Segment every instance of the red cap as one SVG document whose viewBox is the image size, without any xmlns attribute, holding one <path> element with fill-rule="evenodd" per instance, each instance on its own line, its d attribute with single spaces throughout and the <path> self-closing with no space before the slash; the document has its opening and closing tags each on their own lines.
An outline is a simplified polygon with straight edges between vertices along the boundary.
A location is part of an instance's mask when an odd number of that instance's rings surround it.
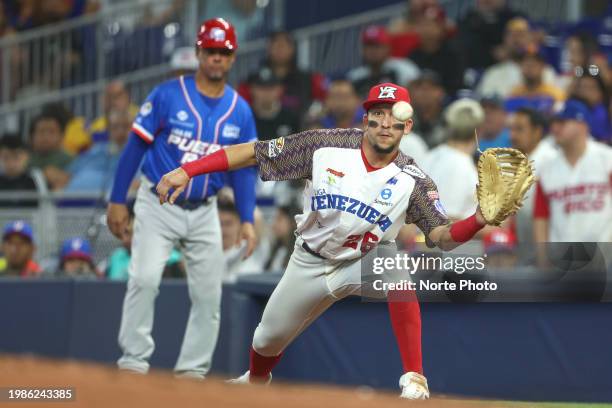
<svg viewBox="0 0 612 408">
<path fill-rule="evenodd" d="M 381 44 L 386 45 L 391 43 L 391 39 L 386 30 L 384 26 L 370 25 L 365 29 L 362 33 L 361 39 L 363 44 Z"/>
<path fill-rule="evenodd" d="M 197 38 L 196 45 L 200 48 L 220 48 L 235 51 L 238 46 L 234 27 L 227 21 L 221 18 L 216 18 L 205 21 L 201 26 Z"/>
<path fill-rule="evenodd" d="M 515 248 L 516 242 L 516 236 L 509 230 L 500 228 L 492 231 L 483 237 L 483 244 L 485 252 L 490 252 L 490 253 L 506 251 L 511 251 Z"/>
<path fill-rule="evenodd" d="M 367 112 L 371 106 L 376 104 L 385 103 L 393 104 L 400 101 L 411 102 L 410 96 L 408 90 L 405 88 L 392 83 L 384 83 L 373 86 L 370 90 L 367 99 L 362 105 Z"/>
</svg>

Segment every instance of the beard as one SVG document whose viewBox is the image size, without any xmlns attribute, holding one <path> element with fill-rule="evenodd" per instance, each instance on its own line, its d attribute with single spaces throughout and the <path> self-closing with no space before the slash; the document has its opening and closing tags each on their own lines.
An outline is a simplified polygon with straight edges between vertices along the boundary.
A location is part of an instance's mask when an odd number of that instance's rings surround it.
<svg viewBox="0 0 612 408">
<path fill-rule="evenodd" d="M 396 146 L 393 145 L 388 147 L 384 148 L 375 143 L 373 143 L 372 146 L 375 151 L 380 154 L 389 154 L 393 152 L 395 150 Z"/>
</svg>

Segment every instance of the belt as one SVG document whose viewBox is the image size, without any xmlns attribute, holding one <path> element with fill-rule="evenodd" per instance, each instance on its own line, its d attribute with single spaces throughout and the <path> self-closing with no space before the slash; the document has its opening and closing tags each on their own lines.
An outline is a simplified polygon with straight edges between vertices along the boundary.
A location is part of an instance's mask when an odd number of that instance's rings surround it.
<svg viewBox="0 0 612 408">
<path fill-rule="evenodd" d="M 302 245 L 301 245 L 304 250 L 312 255 L 321 259 L 327 260 L 325 259 L 328 259 L 324 257 L 310 248 L 305 241 L 304 243 L 303 241 Z"/>
<path fill-rule="evenodd" d="M 197 209 L 203 206 L 207 206 L 211 204 L 214 196 L 208 196 L 201 201 L 187 201 L 175 202 L 174 205 L 185 210 L 192 211 Z M 150 190 L 154 195 L 158 196 L 156 189 L 156 187 L 152 187 Z"/>
</svg>

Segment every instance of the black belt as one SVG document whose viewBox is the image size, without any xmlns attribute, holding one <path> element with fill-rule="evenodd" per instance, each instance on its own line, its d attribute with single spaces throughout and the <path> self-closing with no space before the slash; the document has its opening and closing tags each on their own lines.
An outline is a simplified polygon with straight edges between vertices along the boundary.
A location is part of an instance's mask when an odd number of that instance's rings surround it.
<svg viewBox="0 0 612 408">
<path fill-rule="evenodd" d="M 324 260 L 328 259 L 324 257 L 310 248 L 305 241 L 302 243 L 302 247 L 304 250 L 312 255 L 321 259 L 326 259 Z"/>
<path fill-rule="evenodd" d="M 214 196 L 208 196 L 201 201 L 186 201 L 176 202 L 173 204 L 185 210 L 192 211 L 197 209 L 203 206 L 207 206 L 211 204 Z M 150 191 L 157 196 L 158 196 L 156 189 L 156 187 L 151 187 Z"/>
</svg>

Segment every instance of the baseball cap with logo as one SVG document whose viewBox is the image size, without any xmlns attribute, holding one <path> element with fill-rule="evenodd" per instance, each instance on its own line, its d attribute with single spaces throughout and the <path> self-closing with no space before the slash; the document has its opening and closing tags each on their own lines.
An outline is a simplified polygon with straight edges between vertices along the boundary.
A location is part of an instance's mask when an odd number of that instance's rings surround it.
<svg viewBox="0 0 612 408">
<path fill-rule="evenodd" d="M 387 45 L 391 43 L 391 38 L 387 32 L 384 26 L 370 25 L 365 29 L 362 33 L 361 39 L 363 44 Z"/>
<path fill-rule="evenodd" d="M 62 245 L 60 257 L 62 262 L 67 260 L 74 259 L 81 259 L 90 262 L 92 262 L 91 246 L 88 240 L 83 238 L 77 237 L 73 237 L 65 240 Z"/>
<path fill-rule="evenodd" d="M 210 48 L 223 49 L 234 51 L 238 48 L 237 40 L 235 30 L 233 26 L 229 22 L 222 18 L 215 18 L 204 21 L 201 26 L 197 36 L 196 44 L 199 48 L 206 49 Z"/>
<path fill-rule="evenodd" d="M 565 102 L 564 108 L 556 115 L 556 119 L 567 120 L 574 120 L 583 122 L 588 124 L 590 119 L 590 112 L 588 107 L 582 102 L 578 100 L 574 99 L 570 99 Z"/>
<path fill-rule="evenodd" d="M 33 242 L 33 231 L 31 226 L 26 222 L 22 220 L 17 220 L 15 221 L 11 221 L 5 224 L 2 237 L 3 240 L 7 239 L 10 236 L 15 234 L 27 238 L 31 242 Z"/>
<path fill-rule="evenodd" d="M 393 104 L 400 101 L 411 103 L 410 95 L 407 89 L 398 85 L 391 83 L 384 83 L 373 86 L 369 91 L 368 98 L 364 101 L 363 106 L 366 111 L 370 109 L 372 105 L 386 103 Z"/>
<path fill-rule="evenodd" d="M 277 85 L 281 83 L 280 79 L 275 75 L 271 69 L 267 67 L 263 67 L 258 71 L 249 76 L 248 83 L 253 85 L 268 86 Z"/>
</svg>

